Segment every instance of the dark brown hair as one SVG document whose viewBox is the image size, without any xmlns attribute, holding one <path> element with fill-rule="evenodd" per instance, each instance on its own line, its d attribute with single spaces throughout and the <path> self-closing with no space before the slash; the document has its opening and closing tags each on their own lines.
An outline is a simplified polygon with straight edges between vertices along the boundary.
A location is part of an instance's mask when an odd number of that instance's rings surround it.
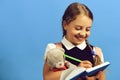
<svg viewBox="0 0 120 80">
<path fill-rule="evenodd" d="M 77 2 L 70 4 L 65 11 L 63 16 L 62 19 L 62 25 L 63 33 L 63 37 L 66 33 L 66 32 L 63 27 L 64 22 L 65 20 L 66 24 L 68 24 L 72 21 L 75 20 L 77 15 L 82 14 L 88 16 L 92 21 L 93 19 L 93 15 L 89 8 L 85 5 L 83 4 L 81 4 Z"/>
</svg>

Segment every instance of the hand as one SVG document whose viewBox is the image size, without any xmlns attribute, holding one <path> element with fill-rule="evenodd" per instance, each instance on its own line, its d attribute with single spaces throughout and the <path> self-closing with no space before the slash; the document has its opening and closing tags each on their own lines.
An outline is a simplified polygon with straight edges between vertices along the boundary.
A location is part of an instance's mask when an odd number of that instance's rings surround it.
<svg viewBox="0 0 120 80">
<path fill-rule="evenodd" d="M 92 63 L 90 61 L 86 60 L 82 61 L 81 61 L 79 65 L 78 66 L 78 67 L 91 68 L 92 67 Z"/>
<path fill-rule="evenodd" d="M 91 77 L 86 76 L 86 80 L 105 80 L 105 78 L 106 77 L 102 76 L 104 72 L 103 71 L 99 71 L 95 76 L 91 76 Z"/>
<path fill-rule="evenodd" d="M 91 76 L 91 77 L 86 76 L 86 80 L 96 80 L 96 77 L 95 76 Z"/>
<path fill-rule="evenodd" d="M 79 80 L 83 80 L 80 78 L 76 79 Z"/>
<path fill-rule="evenodd" d="M 105 80 L 105 72 L 103 71 L 99 71 L 96 76 L 96 78 L 102 80 L 100 79 Z"/>
</svg>

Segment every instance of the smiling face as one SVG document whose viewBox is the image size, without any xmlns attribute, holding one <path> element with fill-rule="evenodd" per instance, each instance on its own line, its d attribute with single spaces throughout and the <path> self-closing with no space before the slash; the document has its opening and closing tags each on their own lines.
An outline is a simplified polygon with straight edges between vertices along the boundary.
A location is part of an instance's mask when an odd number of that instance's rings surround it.
<svg viewBox="0 0 120 80">
<path fill-rule="evenodd" d="M 68 25 L 65 21 L 64 23 L 64 27 L 63 27 L 66 32 L 65 36 L 67 40 L 68 40 L 75 45 L 81 44 L 81 43 L 87 39 L 90 35 L 90 29 L 92 25 L 92 20 L 87 16 L 80 14 L 82 15 L 77 15 L 75 20 L 71 21 Z"/>
</svg>

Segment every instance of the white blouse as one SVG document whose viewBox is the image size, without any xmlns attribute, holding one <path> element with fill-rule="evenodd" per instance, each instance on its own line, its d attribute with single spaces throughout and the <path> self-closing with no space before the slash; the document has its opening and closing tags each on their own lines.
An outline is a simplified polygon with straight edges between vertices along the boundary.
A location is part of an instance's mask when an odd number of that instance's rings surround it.
<svg viewBox="0 0 120 80">
<path fill-rule="evenodd" d="M 69 42 L 64 36 L 61 42 L 62 42 L 62 43 L 66 48 L 67 49 L 69 50 L 75 47 L 75 44 L 74 46 L 71 42 Z M 103 54 L 101 48 L 95 46 L 94 45 L 93 50 L 95 53 L 96 54 L 100 57 L 102 62 L 104 62 L 104 59 Z M 52 50 L 50 49 L 56 48 L 56 45 L 53 43 L 49 43 L 46 48 L 44 56 L 44 60 L 46 60 L 47 51 Z M 82 50 L 86 48 L 87 45 L 85 41 L 80 44 L 76 46 L 76 48 L 77 47 Z"/>
</svg>

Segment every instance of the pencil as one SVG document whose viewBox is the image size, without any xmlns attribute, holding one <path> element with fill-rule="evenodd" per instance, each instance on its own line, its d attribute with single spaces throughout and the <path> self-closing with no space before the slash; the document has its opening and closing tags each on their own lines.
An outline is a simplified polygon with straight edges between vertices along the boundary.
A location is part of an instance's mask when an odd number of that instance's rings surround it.
<svg viewBox="0 0 120 80">
<path fill-rule="evenodd" d="M 81 60 L 80 60 L 71 56 L 64 54 L 64 56 L 73 60 L 79 62 L 83 61 Z"/>
</svg>

